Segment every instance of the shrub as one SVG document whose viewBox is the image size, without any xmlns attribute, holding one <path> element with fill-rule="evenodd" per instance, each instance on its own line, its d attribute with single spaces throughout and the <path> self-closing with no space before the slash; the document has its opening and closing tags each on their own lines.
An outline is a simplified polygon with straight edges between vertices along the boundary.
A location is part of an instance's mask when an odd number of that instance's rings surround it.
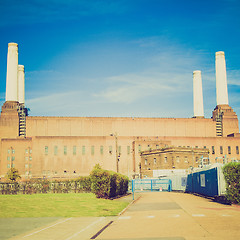
<svg viewBox="0 0 240 240">
<path fill-rule="evenodd" d="M 17 169 L 16 168 L 13 168 L 9 169 L 9 170 L 6 175 L 6 179 L 11 182 L 15 182 L 21 178 L 21 177 Z"/>
<path fill-rule="evenodd" d="M 240 202 L 240 163 L 228 163 L 230 164 L 226 164 L 223 168 L 223 172 L 225 177 L 227 187 L 226 190 L 226 198 L 233 203 L 239 204 Z"/>
<path fill-rule="evenodd" d="M 128 184 L 128 178 L 120 174 L 114 172 L 101 169 L 101 167 L 97 164 L 94 168 L 90 175 L 91 176 L 92 184 L 92 191 L 96 196 L 98 198 L 111 198 L 115 197 L 119 195 L 122 195 L 126 193 L 128 189 L 128 185 L 125 184 L 127 183 Z"/>
</svg>

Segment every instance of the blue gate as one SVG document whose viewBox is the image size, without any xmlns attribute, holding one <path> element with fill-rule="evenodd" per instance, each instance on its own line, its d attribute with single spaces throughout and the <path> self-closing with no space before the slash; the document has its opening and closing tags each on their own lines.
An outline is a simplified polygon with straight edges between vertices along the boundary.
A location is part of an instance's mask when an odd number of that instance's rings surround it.
<svg viewBox="0 0 240 240">
<path fill-rule="evenodd" d="M 134 192 L 147 191 L 172 191 L 172 183 L 170 179 L 136 179 L 132 180 L 132 186 L 133 200 L 134 198 Z"/>
</svg>

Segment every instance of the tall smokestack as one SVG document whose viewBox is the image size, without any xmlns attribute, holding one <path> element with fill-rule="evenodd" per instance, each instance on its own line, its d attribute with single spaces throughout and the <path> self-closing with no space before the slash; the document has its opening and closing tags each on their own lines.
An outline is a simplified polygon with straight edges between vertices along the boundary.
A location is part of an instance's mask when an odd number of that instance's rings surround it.
<svg viewBox="0 0 240 240">
<path fill-rule="evenodd" d="M 24 105 L 25 101 L 25 77 L 24 66 L 22 65 L 18 65 L 18 102 L 23 105 Z"/>
<path fill-rule="evenodd" d="M 6 101 L 18 101 L 18 44 L 14 43 L 9 43 L 8 46 L 7 65 L 7 70 L 6 89 Z"/>
<path fill-rule="evenodd" d="M 202 84 L 201 71 L 194 71 L 193 74 L 193 87 L 194 105 L 194 117 L 204 117 L 203 99 L 202 86 Z"/>
<path fill-rule="evenodd" d="M 225 55 L 223 51 L 218 51 L 220 52 L 216 52 L 215 58 L 216 70 L 216 89 L 217 105 L 228 105 L 228 98 L 227 81 L 226 70 Z"/>
</svg>

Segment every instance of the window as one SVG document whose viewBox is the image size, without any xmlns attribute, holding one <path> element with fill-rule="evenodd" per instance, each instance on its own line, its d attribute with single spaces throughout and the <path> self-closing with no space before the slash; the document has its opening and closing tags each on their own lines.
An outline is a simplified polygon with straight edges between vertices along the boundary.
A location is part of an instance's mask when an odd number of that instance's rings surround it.
<svg viewBox="0 0 240 240">
<path fill-rule="evenodd" d="M 199 159 L 197 156 L 195 161 L 197 162 L 195 163 L 198 163 Z"/>
<path fill-rule="evenodd" d="M 100 154 L 103 154 L 104 149 L 103 146 L 100 146 Z"/>
<path fill-rule="evenodd" d="M 223 154 L 223 148 L 224 147 L 220 146 L 220 154 Z"/>
<path fill-rule="evenodd" d="M 64 155 L 67 155 L 67 146 L 64 146 Z"/>
<path fill-rule="evenodd" d="M 85 155 L 86 150 L 84 145 L 83 147 L 82 145 L 82 155 Z"/>
<path fill-rule="evenodd" d="M 148 150 L 150 151 L 151 150 L 151 146 L 149 144 L 148 146 Z"/>
<path fill-rule="evenodd" d="M 112 146 L 109 146 L 109 153 L 112 154 Z"/>
<path fill-rule="evenodd" d="M 215 149 L 213 145 L 212 148 L 212 154 L 215 154 Z"/>
<path fill-rule="evenodd" d="M 164 157 L 164 162 L 167 163 L 167 157 Z"/>
<path fill-rule="evenodd" d="M 228 146 L 228 154 L 231 154 L 231 146 Z"/>
<path fill-rule="evenodd" d="M 138 152 L 141 152 L 141 145 L 138 145 Z"/>
<path fill-rule="evenodd" d="M 29 168 L 33 167 L 32 166 L 32 164 L 29 164 Z"/>
<path fill-rule="evenodd" d="M 28 164 L 25 164 L 25 168 L 28 168 Z"/>
<path fill-rule="evenodd" d="M 30 155 L 29 157 L 29 161 L 32 161 L 32 157 Z"/>
<path fill-rule="evenodd" d="M 48 155 L 48 146 L 45 146 L 45 155 Z"/>
<path fill-rule="evenodd" d="M 73 155 L 76 155 L 76 146 L 73 146 Z"/>
<path fill-rule="evenodd" d="M 184 158 L 185 163 L 188 163 L 188 157 L 186 155 Z"/>
<path fill-rule="evenodd" d="M 205 149 L 206 149 L 206 146 L 202 147 Z"/>
<path fill-rule="evenodd" d="M 127 146 L 127 153 L 129 156 L 130 152 L 130 146 Z"/>
<path fill-rule="evenodd" d="M 236 154 L 239 154 L 239 148 L 240 147 L 236 146 Z"/>
<path fill-rule="evenodd" d="M 180 161 L 180 160 L 179 156 L 176 156 L 176 162 L 179 163 Z"/>
<path fill-rule="evenodd" d="M 7 168 L 10 168 L 10 164 L 7 164 Z"/>
<path fill-rule="evenodd" d="M 147 159 L 145 159 L 145 165 L 147 165 Z"/>
<path fill-rule="evenodd" d="M 32 149 L 30 147 L 29 149 L 29 153 L 31 154 L 32 153 Z"/>
<path fill-rule="evenodd" d="M 12 164 L 12 168 L 16 167 L 15 166 L 15 164 Z"/>
<path fill-rule="evenodd" d="M 198 148 L 198 146 L 195 146 L 195 148 Z"/>
<path fill-rule="evenodd" d="M 25 149 L 25 153 L 28 154 L 28 149 Z"/>
<path fill-rule="evenodd" d="M 26 156 L 25 159 L 25 161 L 28 161 L 28 156 Z"/>
<path fill-rule="evenodd" d="M 94 146 L 91 146 L 91 155 L 94 155 Z"/>
<path fill-rule="evenodd" d="M 13 148 L 12 150 L 12 154 L 15 154 L 15 150 Z"/>
<path fill-rule="evenodd" d="M 154 162 L 155 165 L 157 162 L 157 161 L 155 157 L 153 162 Z"/>
<path fill-rule="evenodd" d="M 54 155 L 57 155 L 58 153 L 58 146 L 54 146 Z"/>
<path fill-rule="evenodd" d="M 10 157 L 8 156 L 7 155 L 7 160 L 10 161 Z"/>
<path fill-rule="evenodd" d="M 118 146 L 118 154 L 121 155 L 121 146 Z"/>
<path fill-rule="evenodd" d="M 12 161 L 15 161 L 15 156 L 12 156 Z"/>
<path fill-rule="evenodd" d="M 9 150 L 8 148 L 7 153 L 10 154 L 10 149 Z"/>
<path fill-rule="evenodd" d="M 159 145 L 156 145 L 156 149 L 159 149 Z"/>
</svg>

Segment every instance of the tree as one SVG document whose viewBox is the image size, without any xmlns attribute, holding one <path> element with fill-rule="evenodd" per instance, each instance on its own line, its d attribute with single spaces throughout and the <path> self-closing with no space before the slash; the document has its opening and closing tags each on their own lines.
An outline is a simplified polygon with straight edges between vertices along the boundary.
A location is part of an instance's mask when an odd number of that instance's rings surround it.
<svg viewBox="0 0 240 240">
<path fill-rule="evenodd" d="M 6 179 L 10 180 L 11 182 L 15 182 L 19 179 L 21 178 L 21 177 L 17 169 L 16 168 L 12 168 L 7 172 L 6 177 Z"/>
</svg>

